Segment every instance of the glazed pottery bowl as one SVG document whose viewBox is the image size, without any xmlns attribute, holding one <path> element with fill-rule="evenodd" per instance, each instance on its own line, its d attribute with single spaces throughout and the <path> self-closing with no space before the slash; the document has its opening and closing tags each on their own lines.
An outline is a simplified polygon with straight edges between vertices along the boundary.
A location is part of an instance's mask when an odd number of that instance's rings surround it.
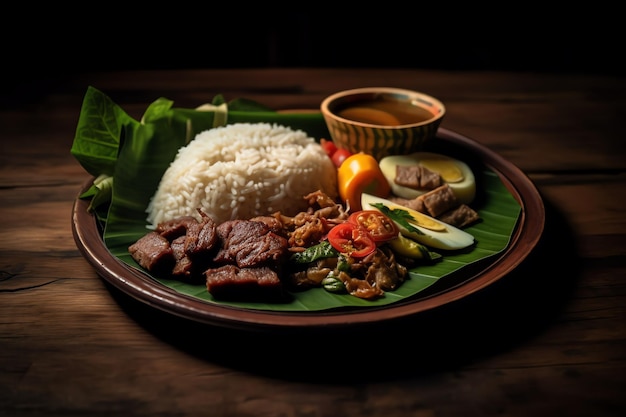
<svg viewBox="0 0 626 417">
<path fill-rule="evenodd" d="M 436 98 L 418 91 L 391 87 L 368 87 L 341 91 L 326 97 L 322 102 L 320 108 L 333 141 L 340 148 L 344 148 L 353 153 L 363 152 L 371 155 L 379 160 L 385 156 L 411 153 L 421 151 L 425 143 L 436 138 L 437 131 L 446 112 L 444 104 Z"/>
</svg>

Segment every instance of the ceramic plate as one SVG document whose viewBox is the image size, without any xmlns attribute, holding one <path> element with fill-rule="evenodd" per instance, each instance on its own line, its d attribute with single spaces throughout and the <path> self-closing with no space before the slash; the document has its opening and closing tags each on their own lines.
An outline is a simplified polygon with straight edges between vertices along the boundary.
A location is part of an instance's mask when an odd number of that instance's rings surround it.
<svg viewBox="0 0 626 417">
<path fill-rule="evenodd" d="M 74 238 L 78 247 L 100 276 L 115 287 L 142 302 L 172 314 L 192 320 L 214 325 L 243 329 L 334 328 L 369 323 L 377 323 L 417 314 L 461 299 L 499 280 L 519 265 L 531 252 L 539 240 L 544 229 L 545 213 L 542 199 L 534 185 L 521 170 L 492 151 L 469 138 L 440 127 L 434 151 L 450 154 L 464 160 L 478 161 L 484 168 L 495 173 L 520 206 L 519 218 L 505 249 L 483 261 L 467 266 L 416 295 L 394 303 L 366 308 L 307 311 L 261 310 L 211 302 L 181 293 L 123 262 L 111 254 L 105 245 L 95 218 L 87 210 L 90 201 L 76 197 L 73 208 L 72 226 Z M 88 179 L 78 195 L 89 187 L 93 179 Z"/>
</svg>

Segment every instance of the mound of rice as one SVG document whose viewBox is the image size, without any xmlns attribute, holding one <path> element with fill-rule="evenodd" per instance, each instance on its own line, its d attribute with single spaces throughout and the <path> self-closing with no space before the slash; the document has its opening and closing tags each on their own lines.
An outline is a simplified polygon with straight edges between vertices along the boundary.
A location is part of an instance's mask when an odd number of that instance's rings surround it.
<svg viewBox="0 0 626 417">
<path fill-rule="evenodd" d="M 320 189 L 332 198 L 338 197 L 336 168 L 318 143 L 304 132 L 280 125 L 264 123 L 238 123 L 212 129 L 200 133 L 186 146 L 179 150 L 174 160 L 163 175 L 158 188 L 147 209 L 149 222 L 153 225 L 185 215 L 190 215 L 199 219 L 197 208 L 201 209 L 218 223 L 233 219 L 247 219 L 255 216 L 271 214 L 278 211 L 291 216 L 307 208 L 307 202 L 302 198 L 309 193 Z"/>
</svg>

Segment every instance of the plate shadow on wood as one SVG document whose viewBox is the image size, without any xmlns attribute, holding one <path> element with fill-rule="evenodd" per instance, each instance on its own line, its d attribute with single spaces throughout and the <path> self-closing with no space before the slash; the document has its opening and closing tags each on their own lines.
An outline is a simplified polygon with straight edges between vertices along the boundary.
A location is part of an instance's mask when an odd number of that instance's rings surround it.
<svg viewBox="0 0 626 417">
<path fill-rule="evenodd" d="M 209 362 L 240 371 L 288 380 L 316 383 L 344 384 L 368 381 L 381 381 L 416 377 L 420 375 L 457 369 L 509 350 L 539 335 L 554 322 L 568 301 L 578 282 L 581 261 L 573 232 L 564 215 L 544 198 L 546 213 L 545 229 L 537 245 L 526 259 L 505 277 L 482 290 L 456 301 L 413 316 L 337 329 L 299 329 L 248 331 L 210 325 L 179 317 L 144 304 L 107 283 L 112 296 L 123 310 L 144 329 L 174 347 Z"/>
</svg>

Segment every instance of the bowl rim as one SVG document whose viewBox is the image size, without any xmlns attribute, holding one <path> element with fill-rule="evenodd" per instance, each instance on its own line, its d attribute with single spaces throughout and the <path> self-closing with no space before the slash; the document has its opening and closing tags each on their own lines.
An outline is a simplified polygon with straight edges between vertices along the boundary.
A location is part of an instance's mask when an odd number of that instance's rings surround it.
<svg viewBox="0 0 626 417">
<path fill-rule="evenodd" d="M 396 87 L 363 87 L 338 91 L 324 98 L 320 105 L 320 110 L 324 117 L 340 122 L 368 128 L 395 130 L 418 127 L 441 122 L 446 113 L 446 108 L 442 101 L 431 95 L 420 91 Z M 373 93 L 385 93 L 397 95 L 403 95 L 420 99 L 427 102 L 431 106 L 439 109 L 439 112 L 431 118 L 420 122 L 393 126 L 367 123 L 344 118 L 331 111 L 331 104 L 338 100 L 357 95 L 368 94 Z"/>
</svg>

